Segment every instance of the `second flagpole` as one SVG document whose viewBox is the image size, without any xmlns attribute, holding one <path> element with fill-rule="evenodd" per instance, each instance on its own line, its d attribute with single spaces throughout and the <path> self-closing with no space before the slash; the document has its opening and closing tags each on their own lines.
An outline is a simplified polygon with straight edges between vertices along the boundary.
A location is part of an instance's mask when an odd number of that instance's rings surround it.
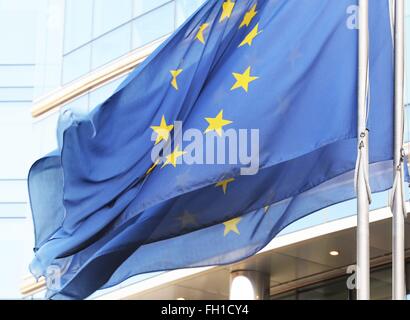
<svg viewBox="0 0 410 320">
<path fill-rule="evenodd" d="M 395 26 L 394 30 L 395 66 L 395 83 L 394 106 L 394 167 L 395 176 L 394 191 L 393 209 L 392 232 L 392 289 L 392 296 L 393 300 L 406 300 L 405 273 L 405 256 L 404 219 L 403 196 L 402 190 L 403 186 L 403 141 L 404 119 L 403 100 L 404 102 L 404 0 L 395 0 Z"/>
<path fill-rule="evenodd" d="M 368 0 L 359 0 L 359 29 L 358 52 L 358 149 L 357 180 L 357 240 L 357 259 L 356 282 L 357 300 L 370 300 L 370 290 L 369 235 L 369 191 L 367 187 L 368 157 L 368 132 L 366 127 L 367 111 L 368 58 L 369 48 L 368 11 Z"/>
</svg>

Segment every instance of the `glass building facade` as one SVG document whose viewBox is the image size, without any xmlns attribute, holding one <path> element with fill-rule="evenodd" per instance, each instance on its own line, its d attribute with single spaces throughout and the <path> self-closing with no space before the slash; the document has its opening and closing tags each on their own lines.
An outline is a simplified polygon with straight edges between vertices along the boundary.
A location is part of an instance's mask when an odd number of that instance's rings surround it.
<svg viewBox="0 0 410 320">
<path fill-rule="evenodd" d="M 170 35 L 183 22 L 205 1 L 203 0 L 122 0 L 118 2 L 111 0 L 67 0 L 63 1 L 49 1 L 48 8 L 48 26 L 38 36 L 43 44 L 42 52 L 48 52 L 44 61 L 44 55 L 39 55 L 36 67 L 37 81 L 35 85 L 34 98 L 42 97 L 62 86 L 68 86 L 77 80 L 85 77 L 92 72 L 98 70 L 103 70 L 106 65 L 137 49 Z M 87 112 L 109 97 L 125 76 L 122 76 L 75 98 L 62 109 L 73 108 L 78 112 Z M 52 112 L 33 125 L 40 136 L 38 139 L 47 141 L 39 151 L 38 156 L 55 148 L 56 144 L 53 134 L 58 116 L 58 112 Z"/>
<path fill-rule="evenodd" d="M 32 120 L 30 113 L 34 93 L 36 58 L 36 32 L 38 20 L 39 9 L 34 1 L 8 1 L 0 0 L 0 40 L 1 44 L 0 59 L 0 184 L 0 298 L 18 297 L 22 276 L 27 273 L 27 264 L 32 254 L 32 228 L 28 219 L 29 215 L 28 200 L 26 181 L 27 170 L 33 160 L 32 147 L 35 142 L 32 135 Z"/>
<path fill-rule="evenodd" d="M 62 83 L 65 84 L 139 47 L 143 46 L 172 32 L 186 17 L 190 10 L 195 8 L 202 1 L 180 1 L 158 0 L 145 1 L 133 0 L 123 0 L 119 3 L 109 0 L 87 0 L 83 1 L 67 0 L 65 4 L 64 40 L 62 74 Z"/>
<path fill-rule="evenodd" d="M 29 168 L 36 159 L 56 148 L 57 144 L 55 133 L 59 111 L 54 110 L 41 117 L 33 119 L 30 114 L 34 101 L 61 88 L 98 69 L 104 69 L 105 65 L 135 50 L 170 34 L 205 1 L 201 0 L 59 0 L 0 0 L 0 39 L 2 46 L 0 53 L 0 144 L 1 148 L 0 165 L 0 260 L 8 261 L 0 266 L 0 298 L 16 298 L 21 296 L 20 289 L 23 277 L 28 274 L 28 264 L 32 258 L 33 238 L 26 179 Z M 74 108 L 85 113 L 103 101 L 112 93 L 124 77 L 120 77 L 77 97 L 62 108 Z"/>
<path fill-rule="evenodd" d="M 98 71 L 103 71 L 109 65 L 118 61 L 137 50 L 169 35 L 181 25 L 205 0 L 0 0 L 0 38 L 2 45 L 0 52 L 0 143 L 2 155 L 0 159 L 0 257 L 5 257 L 9 263 L 0 266 L 0 298 L 20 297 L 19 289 L 22 277 L 28 273 L 27 266 L 32 256 L 33 238 L 26 183 L 27 173 L 31 164 L 38 158 L 56 148 L 57 144 L 55 133 L 59 114 L 67 108 L 86 113 L 109 97 L 126 75 L 121 75 L 85 92 L 56 108 L 33 119 L 30 112 L 34 101 L 70 86 Z M 356 214 L 356 203 L 352 200 L 327 208 L 298 221 L 284 230 L 283 234 Z M 343 286 L 346 279 L 335 279 L 329 282 L 273 298 L 299 299 L 322 298 L 330 297 L 344 299 L 350 295 Z M 388 193 L 374 195 L 372 209 L 387 206 Z M 406 25 L 407 29 L 406 44 L 410 45 L 410 0 L 407 0 Z M 405 140 L 410 142 L 410 112 L 406 112 Z M 390 278 L 388 269 L 381 269 L 380 275 Z M 406 106 L 410 104 L 410 91 L 406 88 Z M 410 78 L 410 67 L 407 63 L 406 80 Z M 145 278 L 144 276 L 131 279 L 127 283 Z M 410 57 L 410 51 L 406 48 L 406 57 Z"/>
<path fill-rule="evenodd" d="M 271 296 L 271 300 L 356 300 L 356 294 L 355 290 L 349 290 L 346 285 L 347 279 L 350 275 L 347 275 L 334 278 L 303 287 L 275 296 Z M 392 275 L 392 270 L 390 265 L 375 268 L 371 270 L 370 279 L 370 286 L 371 290 L 370 294 L 371 300 L 391 300 L 392 282 L 391 283 Z M 410 276 L 410 262 L 407 262 L 406 267 L 406 277 Z"/>
</svg>

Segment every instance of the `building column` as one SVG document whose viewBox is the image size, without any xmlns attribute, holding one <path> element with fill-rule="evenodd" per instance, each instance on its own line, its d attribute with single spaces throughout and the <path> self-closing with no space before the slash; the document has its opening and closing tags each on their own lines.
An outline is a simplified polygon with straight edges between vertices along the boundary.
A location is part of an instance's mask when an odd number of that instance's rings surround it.
<svg viewBox="0 0 410 320">
<path fill-rule="evenodd" d="M 232 271 L 230 275 L 230 300 L 264 300 L 269 298 L 270 281 L 270 277 L 266 274 L 258 271 L 250 270 L 239 270 L 235 271 Z"/>
</svg>

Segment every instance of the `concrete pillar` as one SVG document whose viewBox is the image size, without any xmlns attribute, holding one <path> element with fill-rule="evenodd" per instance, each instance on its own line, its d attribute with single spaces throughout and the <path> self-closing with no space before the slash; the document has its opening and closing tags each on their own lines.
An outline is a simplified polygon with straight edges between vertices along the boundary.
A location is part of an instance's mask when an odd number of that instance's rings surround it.
<svg viewBox="0 0 410 320">
<path fill-rule="evenodd" d="M 269 299 L 270 279 L 269 275 L 258 271 L 250 270 L 239 270 L 235 271 L 232 271 L 230 277 L 230 300 L 262 300 Z"/>
</svg>

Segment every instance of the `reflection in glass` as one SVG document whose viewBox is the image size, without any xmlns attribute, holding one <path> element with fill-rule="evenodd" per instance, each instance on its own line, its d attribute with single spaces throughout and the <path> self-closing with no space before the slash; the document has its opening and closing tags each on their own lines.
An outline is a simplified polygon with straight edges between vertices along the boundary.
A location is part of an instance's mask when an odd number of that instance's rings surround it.
<svg viewBox="0 0 410 320">
<path fill-rule="evenodd" d="M 199 6 L 205 2 L 205 0 L 176 0 L 176 20 L 177 26 L 181 25 L 184 21 L 190 17 L 199 7 Z"/>
<path fill-rule="evenodd" d="M 171 33 L 174 29 L 174 3 L 170 3 L 153 11 L 148 14 L 136 19 L 133 23 L 133 48 L 137 48 L 142 46 L 154 40 L 158 39 L 167 34 Z"/>
<path fill-rule="evenodd" d="M 141 15 L 147 12 L 164 4 L 170 2 L 170 0 L 134 0 L 134 5 L 133 16 L 136 17 Z M 192 0 L 190 1 L 194 1 L 196 0 Z"/>
<path fill-rule="evenodd" d="M 409 123 L 409 119 L 410 115 L 408 106 L 407 105 L 404 109 L 404 136 L 403 134 L 404 143 L 406 143 L 410 142 L 410 138 Z"/>
<path fill-rule="evenodd" d="M 314 284 L 299 288 L 295 290 L 272 296 L 271 299 L 276 300 L 354 300 L 356 295 L 354 290 L 349 290 L 346 284 L 347 276 L 345 275 L 339 277 L 322 281 Z M 391 299 L 392 286 L 391 281 L 392 277 L 391 264 L 380 267 L 372 268 L 370 276 L 371 300 L 387 300 Z M 407 266 L 409 266 L 410 262 L 407 262 Z"/>
<path fill-rule="evenodd" d="M 6 9 L 0 11 L 0 37 L 1 41 L 0 60 L 0 64 L 34 63 L 35 59 L 36 37 L 35 38 L 36 16 L 32 12 L 16 11 L 9 11 Z M 15 40 L 19 38 L 19 42 Z"/>
<path fill-rule="evenodd" d="M 117 58 L 131 50 L 131 22 L 103 36 L 92 42 L 92 70 L 107 63 Z"/>
<path fill-rule="evenodd" d="M 101 35 L 130 20 L 132 16 L 132 0 L 122 0 L 118 1 L 108 0 L 99 0 L 94 2 L 93 31 L 93 39 Z"/>
<path fill-rule="evenodd" d="M 0 87 L 29 87 L 33 86 L 34 80 L 34 65 L 0 65 Z"/>
<path fill-rule="evenodd" d="M 64 42 L 64 53 L 71 51 L 91 40 L 92 34 L 92 22 L 93 4 L 93 0 L 66 0 L 65 13 Z"/>
<path fill-rule="evenodd" d="M 65 84 L 89 72 L 90 70 L 90 64 L 91 46 L 89 43 L 88 45 L 81 47 L 64 57 L 63 66 L 63 83 Z"/>
<path fill-rule="evenodd" d="M 33 97 L 33 87 L 0 87 L 0 102 L 3 101 L 31 101 Z"/>
</svg>

